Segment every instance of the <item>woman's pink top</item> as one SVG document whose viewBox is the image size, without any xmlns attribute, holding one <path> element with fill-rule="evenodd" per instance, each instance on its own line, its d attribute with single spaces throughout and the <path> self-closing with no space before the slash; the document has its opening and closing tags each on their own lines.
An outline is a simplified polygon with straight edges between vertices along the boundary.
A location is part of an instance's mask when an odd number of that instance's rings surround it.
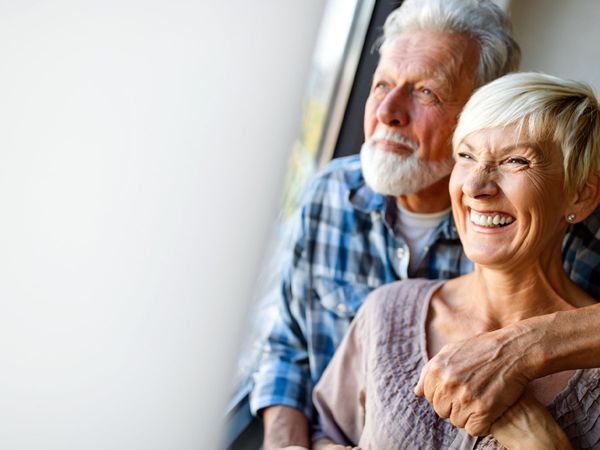
<svg viewBox="0 0 600 450">
<path fill-rule="evenodd" d="M 464 430 L 453 427 L 450 422 L 437 416 L 425 398 L 418 397 L 412 392 L 418 380 L 421 369 L 427 361 L 426 320 L 431 297 L 442 285 L 444 281 L 408 280 L 390 284 L 374 291 L 367 299 L 355 318 L 349 331 L 315 389 L 313 398 L 320 415 L 320 423 L 324 434 L 345 445 L 359 445 L 362 450 L 489 449 L 503 449 L 501 445 L 490 436 L 477 438 L 469 436 Z M 567 435 L 574 449 L 600 449 L 600 369 L 577 370 L 568 384 L 547 407 Z"/>
</svg>

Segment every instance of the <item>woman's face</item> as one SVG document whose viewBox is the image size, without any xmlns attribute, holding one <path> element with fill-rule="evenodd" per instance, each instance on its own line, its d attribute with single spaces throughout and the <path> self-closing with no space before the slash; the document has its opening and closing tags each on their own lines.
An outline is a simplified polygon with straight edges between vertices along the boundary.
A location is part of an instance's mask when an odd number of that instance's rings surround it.
<svg viewBox="0 0 600 450">
<path fill-rule="evenodd" d="M 499 267 L 508 264 L 513 267 L 517 264 L 549 261 L 551 254 L 559 250 L 566 227 L 565 215 L 568 204 L 563 185 L 564 178 L 562 154 L 555 144 L 544 142 L 532 142 L 525 134 L 518 135 L 516 126 L 482 130 L 466 137 L 457 148 L 456 159 L 450 182 L 450 191 L 455 221 L 466 255 L 480 265 Z"/>
</svg>

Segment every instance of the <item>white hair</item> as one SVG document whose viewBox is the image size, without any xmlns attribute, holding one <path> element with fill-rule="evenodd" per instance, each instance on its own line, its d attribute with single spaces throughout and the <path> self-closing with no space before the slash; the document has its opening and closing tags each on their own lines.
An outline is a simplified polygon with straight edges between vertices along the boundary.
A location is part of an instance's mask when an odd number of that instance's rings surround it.
<svg viewBox="0 0 600 450">
<path fill-rule="evenodd" d="M 580 189 L 594 172 L 600 170 L 600 109 L 592 88 L 584 83 L 543 74 L 530 72 L 510 74 L 500 78 L 478 89 L 469 100 L 460 116 L 453 138 L 453 147 L 455 152 L 462 141 L 469 135 L 480 130 L 515 125 L 537 143 L 551 141 L 559 147 L 563 154 L 565 179 L 564 186 L 567 194 L 572 195 Z"/>
<path fill-rule="evenodd" d="M 490 0 L 405 0 L 402 5 L 391 13 L 386 20 L 384 27 L 384 33 L 381 51 L 400 34 L 406 31 L 425 30 L 432 30 L 465 34 L 477 41 L 480 49 L 479 64 L 475 79 L 475 85 L 480 86 L 507 73 L 518 70 L 521 56 L 520 48 L 512 35 L 512 24 L 503 10 Z"/>
</svg>

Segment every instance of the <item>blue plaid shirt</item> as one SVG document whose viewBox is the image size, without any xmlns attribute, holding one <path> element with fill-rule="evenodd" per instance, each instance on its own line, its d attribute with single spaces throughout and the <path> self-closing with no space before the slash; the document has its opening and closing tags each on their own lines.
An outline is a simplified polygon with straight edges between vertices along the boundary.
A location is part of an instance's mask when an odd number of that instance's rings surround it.
<svg viewBox="0 0 600 450">
<path fill-rule="evenodd" d="M 312 391 L 347 330 L 352 319 L 368 294 L 381 285 L 408 277 L 409 248 L 398 230 L 396 200 L 373 192 L 365 183 L 361 172 L 359 155 L 333 161 L 310 185 L 297 218 L 289 261 L 283 267 L 277 318 L 272 329 L 254 380 L 250 401 L 253 413 L 271 405 L 285 405 L 297 408 L 314 421 L 316 416 L 311 399 Z M 571 278 L 596 298 L 600 299 L 600 207 L 589 220 L 571 229 L 564 242 L 563 253 L 565 267 Z M 471 272 L 474 267 L 464 254 L 450 213 L 432 233 L 414 277 L 447 279 Z"/>
</svg>

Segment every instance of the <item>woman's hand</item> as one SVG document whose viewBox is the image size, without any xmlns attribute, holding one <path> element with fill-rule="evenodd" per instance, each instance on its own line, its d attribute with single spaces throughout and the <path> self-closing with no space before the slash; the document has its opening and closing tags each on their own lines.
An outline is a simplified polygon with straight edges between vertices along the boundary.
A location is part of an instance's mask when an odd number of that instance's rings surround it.
<svg viewBox="0 0 600 450">
<path fill-rule="evenodd" d="M 328 444 L 325 446 L 320 448 L 319 450 L 362 450 L 358 447 L 347 446 L 336 444 Z"/>
<path fill-rule="evenodd" d="M 510 408 L 492 425 L 490 430 L 495 439 L 509 450 L 572 450 L 571 446 L 563 431 L 543 405 L 529 392 L 526 391 L 516 404 Z"/>
<path fill-rule="evenodd" d="M 359 447 L 347 446 L 336 444 L 328 438 L 321 438 L 313 443 L 312 450 L 361 450 Z M 284 449 L 287 450 L 293 450 L 291 449 Z"/>
<path fill-rule="evenodd" d="M 310 450 L 305 447 L 299 446 L 288 446 L 275 450 Z"/>
</svg>

